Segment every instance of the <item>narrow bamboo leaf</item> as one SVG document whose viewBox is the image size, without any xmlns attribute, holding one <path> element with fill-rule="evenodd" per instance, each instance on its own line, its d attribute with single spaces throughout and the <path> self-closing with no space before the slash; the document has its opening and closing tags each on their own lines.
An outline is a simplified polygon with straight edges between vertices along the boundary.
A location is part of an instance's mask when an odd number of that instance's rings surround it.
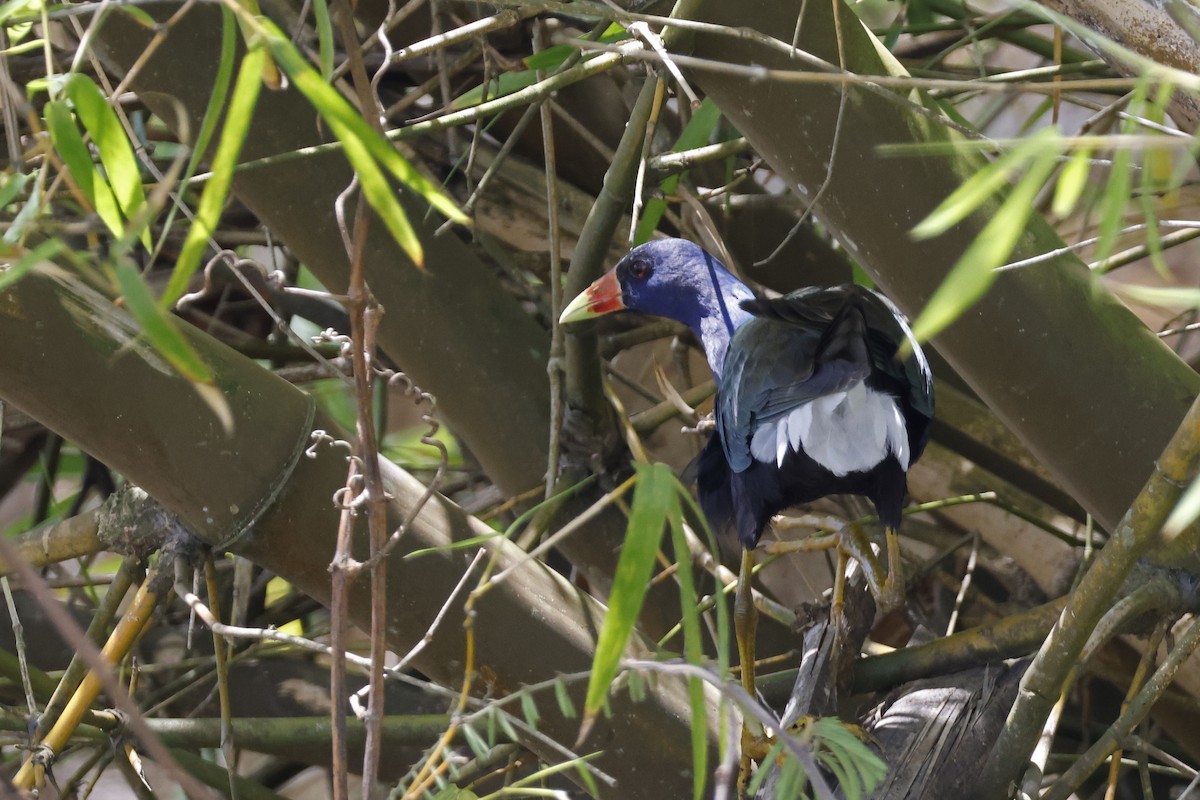
<svg viewBox="0 0 1200 800">
<path fill-rule="evenodd" d="M 262 68 L 266 60 L 266 51 L 261 48 L 248 51 L 242 61 L 233 90 L 222 133 L 212 160 L 211 177 L 205 185 L 192 223 L 179 254 L 169 282 L 159 301 L 162 308 L 170 308 L 186 290 L 190 279 L 199 266 L 202 255 L 219 221 L 221 211 L 229 193 L 235 168 L 252 119 L 260 88 Z"/>
<path fill-rule="evenodd" d="M 86 75 L 76 72 L 66 82 L 65 89 L 74 106 L 76 113 L 98 151 L 109 184 L 126 220 L 134 217 L 146 203 L 139 167 L 131 144 L 113 108 L 109 105 L 99 87 Z M 149 249 L 151 244 L 148 232 L 144 228 L 141 235 L 142 244 Z"/>
<path fill-rule="evenodd" d="M 460 110 L 473 107 L 487 101 L 508 95 L 537 83 L 537 71 L 532 69 L 503 73 L 485 84 L 478 85 L 451 101 L 451 110 Z"/>
<path fill-rule="evenodd" d="M 1067 217 L 1074 209 L 1085 189 L 1090 172 L 1092 151 L 1090 148 L 1081 148 L 1072 153 L 1059 175 L 1052 204 L 1052 212 L 1059 218 Z"/>
<path fill-rule="evenodd" d="M 509 715 L 501 711 L 497 710 L 496 717 L 497 724 L 508 740 L 514 742 L 521 740 L 509 717 Z"/>
<path fill-rule="evenodd" d="M 574 719 L 577 715 L 577 711 L 565 683 L 561 680 L 555 680 L 554 685 L 555 696 L 561 714 L 567 719 Z"/>
<path fill-rule="evenodd" d="M 913 335 L 920 342 L 926 341 L 943 330 L 985 293 L 997 276 L 995 268 L 1003 264 L 1013 250 L 1024 230 L 1038 193 L 1053 171 L 1056 161 L 1055 153 L 1047 151 L 1040 154 L 1017 185 L 949 272 L 913 325 Z"/>
<path fill-rule="evenodd" d="M 1098 238 L 1095 254 L 1095 261 L 1104 261 L 1113 252 L 1132 192 L 1132 150 L 1121 148 L 1114 152 L 1111 163 L 1109 180 L 1100 203 L 1100 219 L 1098 227 Z"/>
<path fill-rule="evenodd" d="M 720 119 L 720 111 L 710 99 L 706 98 L 696 111 L 672 148 L 672 152 L 681 152 L 699 147 L 707 143 Z M 676 193 L 682 174 L 675 174 L 661 180 L 659 188 L 663 197 L 651 197 L 646 201 L 634 235 L 634 244 L 640 244 L 648 241 L 656 229 L 667 207 L 667 197 Z"/>
<path fill-rule="evenodd" d="M 211 371 L 181 333 L 170 315 L 157 306 L 149 289 L 134 266 L 126 262 L 119 262 L 116 267 L 117 280 L 128 310 L 141 326 L 148 341 L 182 376 L 195 383 L 205 383 L 211 381 Z"/>
<path fill-rule="evenodd" d="M 490 750 L 489 746 L 471 725 L 464 725 L 461 729 L 468 745 L 476 757 L 481 758 Z"/>
<path fill-rule="evenodd" d="M 14 217 L 8 229 L 2 237 L 2 241 L 8 244 L 14 244 L 22 240 L 25 231 L 32 222 L 38 215 L 41 203 L 40 181 L 33 181 L 30 195 Z"/>
<path fill-rule="evenodd" d="M 15 15 L 23 10 L 30 4 L 28 0 L 8 0 L 8 2 L 0 3 L 0 24 L 2 24 Z"/>
<path fill-rule="evenodd" d="M 783 741 L 776 740 L 768 752 L 762 763 L 767 764 L 780 764 L 781 774 L 781 783 L 789 765 L 798 763 L 794 759 L 788 758 L 779 759 L 785 753 Z M 760 769 L 755 771 L 746 791 L 746 797 L 756 797 L 758 792 L 770 771 L 766 769 Z M 778 794 L 779 797 L 801 797 L 793 791 L 786 794 Z"/>
<path fill-rule="evenodd" d="M 522 713 L 525 721 L 528 726 L 536 732 L 540 718 L 536 703 L 533 698 L 527 691 L 520 695 L 520 700 L 522 708 Z"/>
<path fill-rule="evenodd" d="M 639 703 L 645 700 L 647 693 L 647 689 L 646 682 L 641 673 L 635 670 L 631 670 L 628 674 L 628 678 L 627 687 L 630 698 L 634 703 Z"/>
<path fill-rule="evenodd" d="M 939 235 L 974 212 L 995 193 L 1007 185 L 1012 177 L 1028 162 L 1051 147 L 1058 134 L 1051 128 L 1045 128 L 1000 156 L 966 180 L 913 229 L 912 234 L 916 239 L 924 239 Z"/>
<path fill-rule="evenodd" d="M 600 797 L 601 793 L 594 779 L 585 762 L 578 760 L 575 765 L 575 770 L 589 797 Z"/>
<path fill-rule="evenodd" d="M 108 229 L 117 237 L 124 235 L 124 222 L 112 189 L 93 163 L 92 157 L 66 104 L 60 100 L 47 103 L 45 110 L 45 119 L 52 143 L 72 177 Z"/>
<path fill-rule="evenodd" d="M 723 680 L 728 676 L 730 667 L 730 642 L 733 638 L 728 603 L 719 601 L 715 604 L 717 620 L 717 647 L 718 673 Z M 698 528 L 712 552 L 720 552 L 720 548 L 715 536 L 696 500 L 692 496 L 690 491 L 675 477 L 674 482 L 676 495 L 681 501 L 681 506 L 690 510 Z"/>
<path fill-rule="evenodd" d="M 321 78 L 327 82 L 331 81 L 334 68 L 334 46 L 331 22 L 327 0 L 314 0 L 313 7 L 313 12 L 318 38 L 318 48 Z"/>
<path fill-rule="evenodd" d="M 699 598 L 696 591 L 690 554 L 684 530 L 680 505 L 676 496 L 668 511 L 673 547 L 678 567 L 678 578 L 683 616 L 684 650 L 687 663 L 701 666 L 704 660 L 702 635 L 698 608 Z M 693 759 L 693 799 L 698 800 L 703 797 L 708 769 L 707 722 L 706 705 L 703 684 L 698 678 L 688 677 L 689 699 L 692 713 L 691 732 Z"/>
<path fill-rule="evenodd" d="M 194 174 L 202 158 L 206 155 L 211 140 L 225 107 L 236 65 L 237 35 L 233 13 L 227 6 L 222 5 L 222 40 L 217 72 L 201 124 L 195 141 L 186 172 L 188 180 Z"/>
<path fill-rule="evenodd" d="M 22 173 L 16 173 L 4 176 L 4 181 L 0 188 L 0 209 L 2 209 L 18 197 L 31 177 L 30 175 Z"/>
<path fill-rule="evenodd" d="M 362 117 L 336 89 L 321 80 L 318 74 L 273 23 L 263 19 L 262 23 L 267 32 L 267 43 L 273 56 L 290 78 L 329 124 L 348 151 L 351 140 L 359 142 L 359 149 L 375 159 L 397 178 L 450 220 L 464 224 L 469 220 L 452 200 L 408 162 L 389 141 L 374 131 Z"/>
<path fill-rule="evenodd" d="M 125 4 L 118 4 L 115 8 L 128 16 L 136 23 L 149 30 L 156 30 L 161 23 L 147 12 L 139 7 Z"/>
<path fill-rule="evenodd" d="M 49 239 L 36 247 L 14 262 L 6 265 L 0 273 L 0 291 L 6 290 L 34 269 L 39 264 L 52 259 L 66 246 L 60 239 Z"/>
<path fill-rule="evenodd" d="M 637 468 L 637 483 L 625 539 L 615 572 L 609 603 L 609 608 L 599 635 L 585 700 L 585 719 L 593 719 L 602 706 L 609 688 L 619 669 L 619 665 L 639 615 L 659 545 L 671 506 L 675 501 L 674 478 L 666 465 L 638 463 Z"/>
<path fill-rule="evenodd" d="M 521 60 L 529 70 L 536 70 L 549 71 L 557 68 L 562 65 L 571 54 L 577 51 L 576 47 L 566 43 L 548 47 L 534 53 Z"/>
<path fill-rule="evenodd" d="M 1153 266 L 1160 276 L 1169 280 L 1171 276 L 1170 269 L 1164 260 L 1161 233 L 1158 221 L 1158 211 L 1149 171 L 1145 170 L 1143 174 L 1143 189 L 1140 199 L 1143 210 L 1143 218 L 1146 225 L 1145 237 L 1147 252 Z"/>
<path fill-rule="evenodd" d="M 1115 292 L 1134 301 L 1153 306 L 1164 306 L 1176 308 L 1200 308 L 1200 288 L 1192 287 L 1166 287 L 1118 283 L 1112 285 Z"/>
</svg>

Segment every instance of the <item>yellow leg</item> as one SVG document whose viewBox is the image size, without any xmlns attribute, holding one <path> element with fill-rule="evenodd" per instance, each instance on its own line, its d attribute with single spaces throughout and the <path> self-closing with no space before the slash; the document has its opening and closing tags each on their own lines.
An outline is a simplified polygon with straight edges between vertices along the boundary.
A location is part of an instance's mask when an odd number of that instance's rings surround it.
<svg viewBox="0 0 1200 800">
<path fill-rule="evenodd" d="M 755 682 L 755 661 L 756 639 L 758 616 L 753 601 L 751 580 L 756 557 L 752 550 L 746 549 L 743 553 L 739 575 L 739 581 L 735 598 L 734 619 L 741 669 L 742 686 L 753 699 L 756 695 Z"/>
<path fill-rule="evenodd" d="M 882 586 L 878 602 L 885 611 L 889 611 L 902 605 L 906 592 L 906 584 L 897 530 L 889 527 L 885 529 L 885 538 L 888 563 L 888 575 Z"/>
<path fill-rule="evenodd" d="M 734 614 L 735 630 L 740 660 L 742 685 L 753 701 L 758 700 L 755 685 L 755 659 L 758 613 L 753 601 L 752 582 L 755 554 L 747 548 L 743 553 L 735 599 Z M 738 783 L 738 797 L 743 799 L 749 781 L 754 761 L 761 761 L 768 749 L 763 729 L 747 710 L 743 715 Z"/>
</svg>

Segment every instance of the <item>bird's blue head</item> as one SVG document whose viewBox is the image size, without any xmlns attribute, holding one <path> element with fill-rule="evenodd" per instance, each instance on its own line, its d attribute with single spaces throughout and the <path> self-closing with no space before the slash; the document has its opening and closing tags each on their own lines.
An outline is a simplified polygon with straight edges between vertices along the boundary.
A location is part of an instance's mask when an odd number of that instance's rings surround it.
<svg viewBox="0 0 1200 800">
<path fill-rule="evenodd" d="M 690 241 L 674 238 L 655 240 L 636 247 L 611 270 L 591 285 L 564 309 L 559 322 L 566 323 L 587 319 L 623 309 L 633 310 L 677 320 L 691 328 L 701 340 L 713 370 L 718 374 L 732 332 L 751 315 L 740 307 L 740 301 L 753 299 L 753 293 L 710 254 Z"/>
</svg>

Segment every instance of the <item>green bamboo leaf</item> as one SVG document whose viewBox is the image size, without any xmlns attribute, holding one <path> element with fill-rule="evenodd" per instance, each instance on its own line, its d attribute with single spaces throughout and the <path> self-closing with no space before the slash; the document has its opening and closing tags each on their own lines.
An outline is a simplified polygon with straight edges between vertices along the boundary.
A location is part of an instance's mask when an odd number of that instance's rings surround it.
<svg viewBox="0 0 1200 800">
<path fill-rule="evenodd" d="M 53 145 L 74 180 L 106 226 L 118 238 L 124 234 L 124 222 L 112 189 L 97 168 L 69 109 L 64 101 L 51 101 L 45 106 L 44 116 Z"/>
<path fill-rule="evenodd" d="M 532 69 L 503 73 L 491 80 L 469 90 L 453 100 L 450 105 L 452 110 L 460 110 L 473 107 L 482 103 L 486 100 L 497 99 L 533 85 L 538 82 L 537 71 Z"/>
<path fill-rule="evenodd" d="M 139 167 L 131 144 L 113 108 L 109 105 L 99 87 L 86 75 L 76 72 L 67 79 L 65 89 L 83 126 L 88 132 L 99 154 L 107 179 L 123 215 L 127 220 L 133 218 L 145 205 L 145 196 Z M 146 249 L 152 248 L 148 230 L 143 228 L 139 236 Z"/>
<path fill-rule="evenodd" d="M 173 318 L 155 304 L 153 296 L 138 271 L 132 264 L 123 261 L 116 264 L 116 274 L 119 287 L 125 299 L 126 308 L 141 326 L 147 339 L 162 356 L 184 377 L 193 382 L 211 382 L 212 372 L 179 330 Z"/>
<path fill-rule="evenodd" d="M 949 272 L 912 326 L 914 337 L 922 343 L 941 332 L 985 293 L 997 277 L 995 270 L 1007 260 L 1024 230 L 1038 193 L 1055 168 L 1056 154 L 1045 150 L 1036 158 L 1020 181 Z"/>
<path fill-rule="evenodd" d="M 1132 193 L 1132 151 L 1122 147 L 1114 152 L 1111 163 L 1109 180 L 1100 203 L 1100 217 L 1095 257 L 1096 262 L 1103 262 L 1112 252 L 1124 222 L 1126 212 Z"/>
<path fill-rule="evenodd" d="M 1072 212 L 1086 188 L 1091 168 L 1092 149 L 1088 148 L 1081 148 L 1072 153 L 1059 175 L 1052 204 L 1052 211 L 1058 218 L 1064 218 Z"/>
<path fill-rule="evenodd" d="M 720 111 L 710 98 L 706 98 L 694 114 L 672 148 L 672 152 L 681 152 L 702 146 L 708 142 L 720 119 Z M 648 241 L 658 226 L 667 208 L 667 197 L 675 193 L 683 174 L 675 174 L 663 179 L 659 185 L 661 196 L 647 198 L 634 235 L 634 245 Z"/>
<path fill-rule="evenodd" d="M 730 642 L 733 638 L 728 605 L 724 602 L 716 602 L 715 606 L 717 619 L 717 663 L 718 673 L 723 680 L 728 676 L 730 668 Z M 704 540 L 708 545 L 711 552 L 720 552 L 720 546 L 703 512 L 687 487 L 686 487 L 675 477 L 676 496 L 681 500 L 681 506 L 691 512 L 690 518 L 693 522 L 693 527 L 703 534 Z"/>
<path fill-rule="evenodd" d="M 1133 284 L 1116 283 L 1112 285 L 1115 292 L 1133 301 L 1153 306 L 1163 306 L 1182 309 L 1191 308 L 1200 308 L 1200 288 L 1193 287 L 1149 286 Z"/>
<path fill-rule="evenodd" d="M 32 176 L 24 173 L 16 173 L 2 176 L 4 180 L 0 187 L 0 209 L 2 209 L 18 197 Z"/>
<path fill-rule="evenodd" d="M 465 725 L 460 728 L 469 747 L 477 758 L 482 758 L 491 748 L 471 725 Z"/>
<path fill-rule="evenodd" d="M 540 717 L 536 703 L 531 695 L 526 691 L 520 695 L 523 716 L 526 723 L 530 728 L 536 731 Z"/>
<path fill-rule="evenodd" d="M 37 218 L 41 205 L 41 185 L 39 181 L 33 181 L 30 195 L 22 205 L 20 209 L 14 217 L 8 229 L 2 237 L 2 241 L 7 244 L 14 244 L 22 240 L 24 233 L 31 223 Z"/>
<path fill-rule="evenodd" d="M 577 52 L 577 48 L 565 43 L 548 47 L 538 51 L 521 60 L 529 70 L 550 71 L 556 69 L 563 64 L 572 53 Z"/>
<path fill-rule="evenodd" d="M 334 46 L 331 21 L 327 0 L 314 0 L 313 7 L 313 12 L 318 39 L 318 49 L 321 78 L 327 82 L 331 81 L 334 69 Z"/>
<path fill-rule="evenodd" d="M 661 538 L 672 507 L 677 505 L 674 479 L 669 468 L 661 464 L 637 464 L 637 483 L 625 539 L 615 572 L 609 602 L 609 608 L 599 635 L 585 700 L 585 724 L 596 716 L 603 704 L 609 688 L 618 671 L 620 663 L 640 612 Z"/>
<path fill-rule="evenodd" d="M 941 234 L 976 211 L 994 194 L 1008 185 L 1012 176 L 1028 163 L 1047 151 L 1057 137 L 1057 132 L 1051 128 L 1045 128 L 988 164 L 964 182 L 924 219 L 914 227 L 912 234 L 917 240 L 931 238 Z"/>
<path fill-rule="evenodd" d="M 1147 252 L 1153 266 L 1160 276 L 1169 280 L 1171 276 L 1171 272 L 1163 257 L 1162 237 L 1158 219 L 1158 210 L 1154 192 L 1152 188 L 1149 170 L 1143 171 L 1143 189 L 1140 199 L 1143 210 L 1143 218 L 1146 226 L 1145 237 Z"/>
<path fill-rule="evenodd" d="M 233 12 L 226 6 L 222 4 L 222 40 L 217 72 L 205 111 L 186 170 L 185 184 L 193 176 L 201 161 L 208 151 L 209 144 L 225 109 L 227 97 L 233 80 L 237 49 L 237 30 Z"/>
<path fill-rule="evenodd" d="M 565 719 L 574 719 L 577 715 L 577 711 L 564 682 L 561 679 L 554 682 L 554 688 L 556 700 L 561 714 Z"/>
<path fill-rule="evenodd" d="M 685 657 L 689 664 L 702 665 L 704 660 L 703 645 L 699 611 L 699 599 L 695 586 L 689 549 L 683 527 L 682 514 L 679 502 L 670 505 L 668 512 L 672 541 L 678 567 L 677 573 L 682 607 Z M 708 769 L 707 725 L 706 700 L 702 681 L 695 677 L 688 677 L 689 699 L 692 713 L 691 732 L 693 759 L 693 799 L 698 800 L 703 797 Z"/>
<path fill-rule="evenodd" d="M 796 759 L 786 758 L 780 762 L 780 757 L 785 753 L 783 741 L 776 740 L 772 745 L 762 763 L 767 764 L 780 763 L 781 783 L 790 765 L 797 764 Z M 766 769 L 758 769 L 754 773 L 746 791 L 746 797 L 756 797 L 770 770 Z M 777 793 L 778 797 L 799 797 L 798 792 L 790 792 L 786 794 Z"/>
<path fill-rule="evenodd" d="M 49 239 L 36 247 L 14 262 L 7 264 L 0 273 L 0 291 L 6 290 L 30 272 L 39 264 L 52 259 L 65 248 L 65 244 L 59 239 Z"/>
<path fill-rule="evenodd" d="M 321 80 L 319 75 L 274 24 L 261 18 L 266 34 L 267 45 L 276 61 L 298 88 L 315 107 L 344 145 L 347 157 L 358 171 L 361 162 L 376 161 L 450 220 L 464 224 L 469 220 L 452 200 L 408 162 L 387 139 L 372 129 L 362 117 L 336 89 Z M 378 173 L 373 164 L 367 169 Z"/>
<path fill-rule="evenodd" d="M 262 81 L 262 71 L 266 62 L 266 51 L 262 48 L 248 50 L 242 61 L 232 93 L 224 125 L 211 166 L 211 176 L 205 185 L 193 220 L 178 257 L 170 279 L 159 301 L 162 308 L 170 308 L 184 293 L 192 276 L 199 267 L 202 255 L 219 221 L 221 211 L 228 196 L 237 162 L 252 119 Z"/>
</svg>

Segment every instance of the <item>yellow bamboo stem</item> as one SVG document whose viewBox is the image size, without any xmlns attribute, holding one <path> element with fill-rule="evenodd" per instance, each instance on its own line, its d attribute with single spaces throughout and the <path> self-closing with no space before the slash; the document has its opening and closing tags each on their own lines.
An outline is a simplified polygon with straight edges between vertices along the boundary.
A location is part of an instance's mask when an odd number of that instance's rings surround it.
<svg viewBox="0 0 1200 800">
<path fill-rule="evenodd" d="M 18 772 L 12 783 L 20 789 L 31 790 L 44 773 L 37 762 L 39 753 L 58 754 L 78 727 L 84 715 L 100 692 L 101 684 L 93 669 L 85 678 L 69 700 L 56 723 Z M 114 665 L 120 662 L 135 644 L 157 604 L 158 594 L 149 589 L 150 581 L 146 580 L 140 587 L 130 606 L 117 625 L 99 654 L 104 663 Z"/>
</svg>

